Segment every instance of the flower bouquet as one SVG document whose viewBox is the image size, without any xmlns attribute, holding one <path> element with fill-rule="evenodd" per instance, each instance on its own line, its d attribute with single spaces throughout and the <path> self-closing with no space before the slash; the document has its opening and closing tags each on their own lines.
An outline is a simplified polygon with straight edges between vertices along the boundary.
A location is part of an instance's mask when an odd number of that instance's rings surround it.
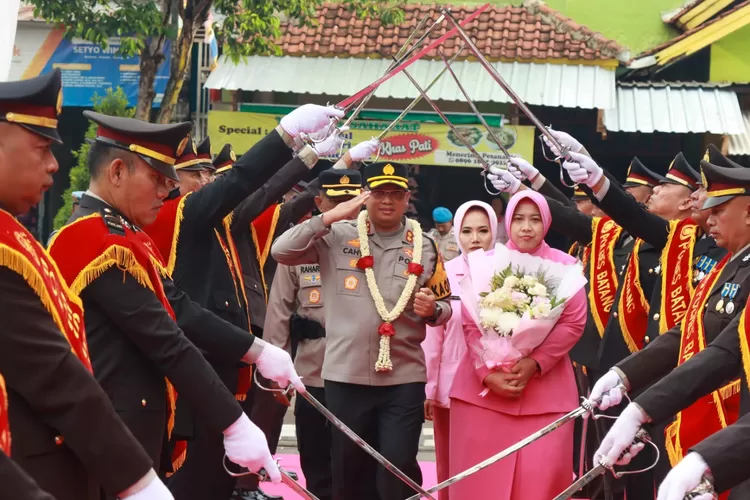
<svg viewBox="0 0 750 500">
<path fill-rule="evenodd" d="M 462 298 L 472 318 L 482 333 L 480 340 L 469 347 L 478 354 L 478 362 L 490 369 L 508 370 L 520 359 L 527 356 L 544 341 L 555 325 L 562 313 L 567 300 L 585 286 L 586 281 L 580 263 L 565 264 L 511 250 L 498 242 L 493 252 L 474 251 L 469 256 L 470 280 L 462 281 Z"/>
</svg>

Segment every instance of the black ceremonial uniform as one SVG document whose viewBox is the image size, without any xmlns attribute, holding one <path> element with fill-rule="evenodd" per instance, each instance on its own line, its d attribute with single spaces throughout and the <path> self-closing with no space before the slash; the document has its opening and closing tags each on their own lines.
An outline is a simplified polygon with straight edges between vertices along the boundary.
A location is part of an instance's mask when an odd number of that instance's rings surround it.
<svg viewBox="0 0 750 500">
<path fill-rule="evenodd" d="M 53 317 L 52 311 L 60 315 L 61 323 L 66 319 L 50 301 L 48 310 L 42 300 L 42 289 L 49 295 L 66 293 L 61 286 L 54 288 L 38 282 L 32 287 L 34 273 L 42 274 L 43 268 L 40 262 L 24 261 L 19 251 L 25 241 L 38 259 L 44 252 L 25 229 L 0 205 L 4 236 L 11 235 L 0 250 L 6 256 L 17 254 L 0 264 L 0 314 L 4 321 L 0 333 L 0 372 L 4 374 L 8 401 L 8 413 L 14 462 L 3 455 L 0 467 L 0 497 L 16 500 L 55 497 L 59 500 L 93 500 L 99 498 L 101 486 L 114 495 L 130 487 L 144 476 L 153 466 L 149 457 L 118 417 L 107 396 L 76 354 Z M 61 142 L 57 130 L 58 103 L 62 97 L 60 70 L 21 82 L 0 82 L 0 121 L 15 124 L 43 137 Z M 55 269 L 47 272 L 59 284 L 64 280 Z M 42 488 L 52 494 L 42 493 L 35 489 L 34 481 Z M 18 466 L 31 478 L 21 479 Z M 76 328 L 70 331 L 71 335 L 83 332 Z M 43 120 L 41 125 L 33 125 L 35 119 Z"/>
<path fill-rule="evenodd" d="M 56 500 L 53 496 L 42 490 L 34 480 L 22 469 L 6 455 L 0 451 L 0 486 L 0 500 Z"/>
</svg>

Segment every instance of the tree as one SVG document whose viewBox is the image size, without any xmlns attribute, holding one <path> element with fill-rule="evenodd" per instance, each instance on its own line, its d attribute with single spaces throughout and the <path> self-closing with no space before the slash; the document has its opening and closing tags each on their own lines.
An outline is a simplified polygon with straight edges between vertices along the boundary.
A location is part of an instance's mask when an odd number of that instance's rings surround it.
<svg viewBox="0 0 750 500">
<path fill-rule="evenodd" d="M 235 62 L 248 55 L 280 54 L 280 49 L 274 44 L 281 34 L 281 15 L 301 25 L 310 25 L 322 0 L 33 0 L 26 0 L 35 6 L 35 15 L 65 27 L 67 37 L 79 37 L 106 48 L 109 37 L 121 37 L 121 43 L 118 52 L 125 57 L 140 55 L 140 80 L 136 117 L 148 121 L 155 97 L 154 84 L 157 70 L 165 58 L 165 41 L 171 40 L 171 53 L 170 74 L 157 119 L 157 123 L 169 123 L 188 72 L 192 46 L 198 29 L 206 22 L 212 10 L 224 20 L 215 29 L 225 55 Z M 384 24 L 400 24 L 405 17 L 398 0 L 343 0 L 349 9 L 359 16 L 379 16 Z"/>
<path fill-rule="evenodd" d="M 88 154 L 90 147 L 88 140 L 93 140 L 96 136 L 97 124 L 91 123 L 85 135 L 86 139 L 73 154 L 77 161 L 70 171 L 70 185 L 63 195 L 63 205 L 58 211 L 54 219 L 54 229 L 59 229 L 66 223 L 72 213 L 73 198 L 71 194 L 75 191 L 83 191 L 88 189 L 90 179 L 87 161 Z M 93 98 L 93 108 L 97 112 L 112 116 L 133 117 L 135 113 L 135 108 L 129 108 L 127 96 L 119 86 L 116 90 L 108 89 L 106 95 L 102 97 L 95 94 Z"/>
</svg>

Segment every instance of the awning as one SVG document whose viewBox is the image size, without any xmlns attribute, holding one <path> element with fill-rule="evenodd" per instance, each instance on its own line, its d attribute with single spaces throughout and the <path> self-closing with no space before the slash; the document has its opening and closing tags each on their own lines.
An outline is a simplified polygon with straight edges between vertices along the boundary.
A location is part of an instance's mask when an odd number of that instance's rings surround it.
<svg viewBox="0 0 750 500">
<path fill-rule="evenodd" d="M 223 58 L 204 85 L 209 89 L 219 89 L 349 96 L 373 82 L 385 72 L 390 63 L 387 59 L 249 56 L 246 60 L 236 65 Z M 592 65 L 571 65 L 540 63 L 497 62 L 493 65 L 527 104 L 544 106 L 592 109 L 610 108 L 615 106 L 615 70 Z M 458 61 L 451 65 L 469 94 L 476 102 L 512 102 L 509 98 L 477 61 Z M 414 98 L 419 94 L 405 75 L 397 75 L 379 88 L 374 96 L 384 98 Z M 443 67 L 443 61 L 419 60 L 407 70 L 421 85 L 426 86 Z M 464 101 L 463 95 L 447 73 L 430 91 L 430 96 L 435 100 Z"/>
<path fill-rule="evenodd" d="M 733 135 L 729 137 L 728 153 L 730 156 L 735 155 L 750 155 L 750 109 L 744 112 L 743 120 L 744 118 L 744 130 L 741 134 Z"/>
<path fill-rule="evenodd" d="M 617 88 L 617 107 L 604 110 L 604 124 L 606 129 L 613 132 L 633 132 L 652 133 L 656 132 L 679 133 L 693 133 L 736 134 L 743 133 L 745 128 L 737 95 L 726 84 L 682 83 L 618 83 Z"/>
</svg>

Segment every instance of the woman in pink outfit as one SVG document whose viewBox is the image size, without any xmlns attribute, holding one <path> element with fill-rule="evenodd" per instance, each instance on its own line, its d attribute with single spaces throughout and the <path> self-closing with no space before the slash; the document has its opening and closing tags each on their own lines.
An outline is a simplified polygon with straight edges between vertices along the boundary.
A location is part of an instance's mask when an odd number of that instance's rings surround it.
<svg viewBox="0 0 750 500">
<path fill-rule="evenodd" d="M 467 349 L 456 373 L 451 391 L 450 460 L 450 476 L 455 475 L 492 456 L 542 428 L 578 406 L 576 385 L 568 352 L 582 335 L 587 311 L 585 293 L 582 289 L 568 301 L 556 325 L 546 338 L 529 356 L 518 361 L 508 372 L 489 370 L 481 361 L 472 346 Z M 573 427 L 571 422 L 514 454 L 451 486 L 450 495 L 455 500 L 490 498 L 494 500 L 549 500 L 569 486 L 572 480 Z M 505 224 L 509 237 L 508 248 L 561 263 L 574 263 L 575 259 L 561 251 L 550 248 L 543 239 L 549 229 L 551 217 L 546 200 L 536 192 L 525 190 L 511 197 L 506 213 Z M 463 327 L 468 347 L 477 344 L 482 334 L 463 305 Z M 489 392 L 484 398 L 479 395 L 488 387 Z"/>
<path fill-rule="evenodd" d="M 426 338 L 422 345 L 425 352 L 427 371 L 425 418 L 433 421 L 437 466 L 437 478 L 440 483 L 449 477 L 449 450 L 450 408 L 449 395 L 455 372 L 466 351 L 466 345 L 462 324 L 460 296 L 460 281 L 468 271 L 467 254 L 477 249 L 488 250 L 494 247 L 497 228 L 497 218 L 491 206 L 481 201 L 470 201 L 459 207 L 454 218 L 454 225 L 458 233 L 458 244 L 462 255 L 445 263 L 445 265 L 453 295 L 452 300 L 453 315 L 446 325 L 438 327 L 427 327 Z M 439 494 L 439 500 L 448 500 L 448 490 L 441 490 Z"/>
</svg>

